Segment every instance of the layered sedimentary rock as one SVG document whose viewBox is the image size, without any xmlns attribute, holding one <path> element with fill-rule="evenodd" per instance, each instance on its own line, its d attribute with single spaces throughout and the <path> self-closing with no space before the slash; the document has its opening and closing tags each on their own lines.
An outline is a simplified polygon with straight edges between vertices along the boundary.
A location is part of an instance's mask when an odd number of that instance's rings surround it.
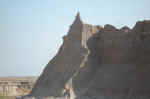
<svg viewBox="0 0 150 99">
<path fill-rule="evenodd" d="M 134 28 L 130 29 L 126 26 L 120 29 L 118 29 L 113 26 L 108 24 L 103 27 L 99 26 L 95 26 L 83 23 L 80 17 L 79 13 L 78 13 L 75 20 L 71 26 L 69 31 L 67 35 L 63 37 L 64 41 L 57 54 L 48 64 L 37 82 L 31 93 L 32 96 L 62 96 L 65 89 L 69 89 L 71 95 L 75 95 L 78 99 L 82 96 L 86 96 L 90 97 L 97 96 L 95 97 L 108 96 L 118 96 L 118 99 L 131 98 L 134 96 L 146 96 L 150 95 L 150 77 L 149 79 L 150 73 L 150 21 L 143 21 L 137 22 Z M 122 96 L 126 96 L 122 98 Z"/>
<path fill-rule="evenodd" d="M 105 25 L 103 29 L 97 33 L 92 36 L 87 42 L 88 47 L 90 51 L 90 53 L 84 67 L 80 69 L 78 74 L 73 80 L 73 87 L 77 96 L 90 96 L 88 97 L 94 96 L 98 97 L 103 96 L 108 97 L 120 97 L 117 99 L 122 99 L 121 97 L 128 99 L 129 98 L 133 98 L 132 96 L 140 97 L 143 96 L 149 96 L 150 94 L 150 77 L 149 79 L 150 73 L 150 25 L 149 21 L 145 21 L 141 22 L 137 22 L 136 26 L 131 30 L 126 28 L 124 32 L 123 29 L 119 30 L 114 27 L 110 25 Z"/>
<path fill-rule="evenodd" d="M 24 95 L 29 94 L 29 93 L 34 85 L 36 81 L 37 77 L 0 77 L 0 96 L 20 96 Z"/>
<path fill-rule="evenodd" d="M 99 31 L 100 27 L 98 26 L 94 26 L 86 24 L 84 24 L 80 18 L 80 14 L 78 13 L 75 20 L 71 26 L 70 25 L 70 29 L 67 35 L 63 37 L 63 43 L 59 50 L 59 51 L 55 57 L 48 63 L 42 74 L 38 80 L 36 84 L 31 93 L 32 96 L 60 96 L 62 95 L 67 83 L 69 82 L 76 73 L 79 70 L 80 66 L 84 65 L 84 63 L 88 54 L 88 51 L 86 45 L 86 41 L 95 33 Z"/>
</svg>

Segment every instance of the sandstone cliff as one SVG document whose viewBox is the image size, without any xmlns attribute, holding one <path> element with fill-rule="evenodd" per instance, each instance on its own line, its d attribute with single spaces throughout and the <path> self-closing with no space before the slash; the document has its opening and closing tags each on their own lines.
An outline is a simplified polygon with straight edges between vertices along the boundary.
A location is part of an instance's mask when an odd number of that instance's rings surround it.
<svg viewBox="0 0 150 99">
<path fill-rule="evenodd" d="M 118 29 L 113 26 L 108 24 L 103 27 L 99 26 L 95 26 L 83 23 L 80 17 L 80 14 L 78 13 L 75 20 L 71 26 L 69 31 L 67 35 L 63 37 L 64 41 L 57 54 L 48 64 L 37 82 L 31 93 L 32 96 L 62 96 L 65 89 L 70 89 L 70 93 L 78 98 L 82 96 L 86 96 L 90 97 L 94 96 L 98 97 L 103 96 L 116 96 L 120 98 L 117 99 L 124 99 L 123 96 L 126 99 L 130 98 L 133 96 L 146 96 L 150 95 L 150 77 L 149 79 L 150 73 L 150 21 L 143 21 L 137 22 L 134 28 L 130 29 L 126 26 L 121 29 Z"/>
</svg>

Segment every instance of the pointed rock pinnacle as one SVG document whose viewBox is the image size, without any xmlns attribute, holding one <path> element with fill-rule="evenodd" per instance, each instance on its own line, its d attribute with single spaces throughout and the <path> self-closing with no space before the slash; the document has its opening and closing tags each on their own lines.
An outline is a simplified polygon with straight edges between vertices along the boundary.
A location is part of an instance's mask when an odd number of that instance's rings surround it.
<svg viewBox="0 0 150 99">
<path fill-rule="evenodd" d="M 82 23 L 83 23 L 80 16 L 80 12 L 78 12 L 75 19 L 74 24 L 77 23 L 77 24 Z"/>
<path fill-rule="evenodd" d="M 77 19 L 81 19 L 80 16 L 80 12 L 78 12 L 76 16 Z"/>
</svg>

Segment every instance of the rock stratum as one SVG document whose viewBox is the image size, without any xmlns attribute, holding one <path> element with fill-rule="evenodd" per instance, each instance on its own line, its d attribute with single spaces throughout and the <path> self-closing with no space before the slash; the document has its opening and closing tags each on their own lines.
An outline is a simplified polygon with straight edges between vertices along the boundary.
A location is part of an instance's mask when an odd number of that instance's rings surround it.
<svg viewBox="0 0 150 99">
<path fill-rule="evenodd" d="M 10 97 L 21 96 L 29 94 L 36 81 L 36 79 L 39 77 L 30 76 L 32 77 L 0 77 L 0 99 L 3 97 Z"/>
<path fill-rule="evenodd" d="M 96 25 L 91 25 L 83 23 L 80 17 L 80 14 L 78 13 L 75 20 L 71 26 L 67 35 L 63 37 L 63 43 L 55 57 L 49 62 L 41 75 L 38 80 L 29 96 L 42 96 L 40 97 L 51 96 L 60 97 L 64 95 L 65 91 L 69 89 L 71 97 L 72 98 L 91 97 L 98 97 L 96 99 L 143 99 L 150 96 L 150 21 L 146 20 L 147 21 L 141 21 L 137 22 L 133 29 L 131 29 L 126 26 L 120 29 L 118 29 L 113 26 L 108 24 L 103 27 Z"/>
</svg>

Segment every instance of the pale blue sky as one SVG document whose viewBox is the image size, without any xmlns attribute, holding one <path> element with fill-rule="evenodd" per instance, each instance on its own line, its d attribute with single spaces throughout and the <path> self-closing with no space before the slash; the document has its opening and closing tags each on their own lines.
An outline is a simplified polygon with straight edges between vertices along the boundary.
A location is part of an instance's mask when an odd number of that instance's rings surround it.
<svg viewBox="0 0 150 99">
<path fill-rule="evenodd" d="M 48 62 L 56 53 L 62 42 L 62 37 L 68 32 L 69 26 L 73 21 L 77 12 L 80 11 L 81 16 L 84 22 L 92 24 L 96 24 L 103 25 L 108 23 L 116 26 L 119 28 L 125 25 L 132 27 L 134 26 L 137 20 L 150 19 L 150 0 L 0 0 L 0 76 L 20 76 L 39 75 L 42 71 L 45 66 Z"/>
</svg>

